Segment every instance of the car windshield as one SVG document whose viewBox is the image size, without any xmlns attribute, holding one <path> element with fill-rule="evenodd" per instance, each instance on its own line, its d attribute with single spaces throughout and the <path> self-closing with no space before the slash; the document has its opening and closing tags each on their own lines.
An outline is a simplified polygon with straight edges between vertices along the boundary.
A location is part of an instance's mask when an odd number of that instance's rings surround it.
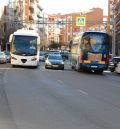
<svg viewBox="0 0 120 129">
<path fill-rule="evenodd" d="M 43 53 L 38 54 L 41 56 L 42 56 L 46 55 Z"/>
<path fill-rule="evenodd" d="M 8 57 L 10 54 L 10 52 L 5 52 L 5 53 Z"/>
<path fill-rule="evenodd" d="M 62 60 L 62 57 L 61 56 L 49 55 L 48 59 L 53 60 Z"/>
<path fill-rule="evenodd" d="M 120 58 L 113 58 L 112 61 L 119 62 L 120 62 Z"/>
<path fill-rule="evenodd" d="M 0 52 L 0 56 L 4 56 L 4 53 L 2 52 Z"/>
</svg>

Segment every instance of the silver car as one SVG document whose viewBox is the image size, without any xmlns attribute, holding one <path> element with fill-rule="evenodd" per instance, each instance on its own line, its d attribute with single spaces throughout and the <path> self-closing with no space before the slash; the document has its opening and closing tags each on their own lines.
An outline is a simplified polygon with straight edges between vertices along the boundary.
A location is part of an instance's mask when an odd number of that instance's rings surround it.
<svg viewBox="0 0 120 129">
<path fill-rule="evenodd" d="M 61 55 L 57 54 L 49 54 L 48 57 L 45 62 L 45 66 L 46 70 L 48 68 L 55 68 L 59 69 L 64 70 L 64 63 Z"/>
<path fill-rule="evenodd" d="M 10 53 L 11 52 L 5 51 L 6 58 L 8 63 L 10 63 L 11 58 Z"/>
<path fill-rule="evenodd" d="M 0 63 L 7 63 L 7 59 L 5 53 L 6 52 L 0 52 Z"/>
<path fill-rule="evenodd" d="M 115 72 L 118 73 L 120 73 L 120 62 L 118 62 L 115 68 Z"/>
</svg>

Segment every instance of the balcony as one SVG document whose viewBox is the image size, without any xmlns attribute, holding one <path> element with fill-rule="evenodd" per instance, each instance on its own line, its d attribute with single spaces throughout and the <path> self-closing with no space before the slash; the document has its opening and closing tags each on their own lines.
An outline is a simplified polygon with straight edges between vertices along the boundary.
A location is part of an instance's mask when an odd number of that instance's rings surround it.
<svg viewBox="0 0 120 129">
<path fill-rule="evenodd" d="M 43 11 L 43 8 L 38 4 L 37 6 L 40 11 Z"/>
<path fill-rule="evenodd" d="M 39 12 L 37 14 L 38 19 L 39 18 L 43 18 L 43 13 Z"/>
<path fill-rule="evenodd" d="M 116 10 L 118 10 L 120 6 L 120 1 L 119 1 L 115 3 L 114 8 Z"/>
<path fill-rule="evenodd" d="M 30 3 L 34 3 L 34 0 L 30 0 Z"/>
<path fill-rule="evenodd" d="M 34 7 L 33 9 L 30 5 L 29 9 L 31 14 L 34 14 Z"/>
</svg>

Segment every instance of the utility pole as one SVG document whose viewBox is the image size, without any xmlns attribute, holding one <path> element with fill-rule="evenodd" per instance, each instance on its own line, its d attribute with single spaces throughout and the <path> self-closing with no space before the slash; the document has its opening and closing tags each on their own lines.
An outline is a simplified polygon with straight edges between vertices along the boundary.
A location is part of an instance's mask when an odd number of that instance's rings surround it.
<svg viewBox="0 0 120 129">
<path fill-rule="evenodd" d="M 45 23 L 44 19 L 45 21 L 44 16 L 44 11 L 43 13 L 43 37 L 42 38 L 43 48 L 45 51 L 45 31 L 44 33 L 45 29 L 45 25 L 44 25 Z"/>
</svg>

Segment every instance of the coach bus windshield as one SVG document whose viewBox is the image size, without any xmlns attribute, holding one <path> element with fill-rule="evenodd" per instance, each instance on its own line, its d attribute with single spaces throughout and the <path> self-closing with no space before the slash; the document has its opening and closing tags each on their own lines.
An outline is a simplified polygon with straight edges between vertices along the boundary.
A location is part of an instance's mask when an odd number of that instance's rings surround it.
<svg viewBox="0 0 120 129">
<path fill-rule="evenodd" d="M 104 33 L 100 33 L 94 32 L 95 33 L 91 32 L 93 33 L 88 32 L 87 34 L 87 32 L 83 35 L 82 40 L 82 42 L 81 47 L 83 51 L 98 52 L 104 52 L 102 51 L 107 52 L 109 51 L 109 36 L 108 35 Z"/>
<path fill-rule="evenodd" d="M 32 55 L 30 56 L 35 55 L 37 54 L 37 37 L 33 36 L 27 36 L 15 35 L 12 43 L 11 51 L 13 54 L 22 55 L 27 55 L 25 56 L 29 55 L 27 56 Z"/>
</svg>

